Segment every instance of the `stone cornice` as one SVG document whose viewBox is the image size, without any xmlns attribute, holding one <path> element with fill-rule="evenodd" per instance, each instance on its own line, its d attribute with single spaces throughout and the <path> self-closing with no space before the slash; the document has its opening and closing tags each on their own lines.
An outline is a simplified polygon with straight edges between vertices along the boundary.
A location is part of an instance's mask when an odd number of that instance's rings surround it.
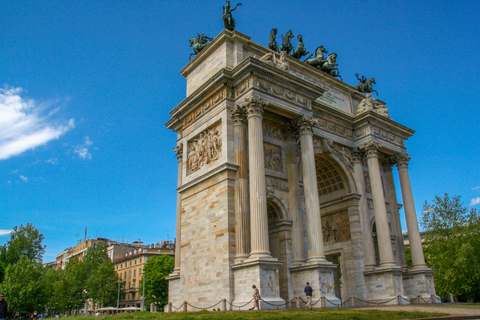
<svg viewBox="0 0 480 320">
<path fill-rule="evenodd" d="M 394 120 L 384 117 L 372 111 L 368 111 L 361 114 L 355 116 L 354 121 L 354 126 L 355 130 L 363 126 L 367 125 L 371 123 L 391 129 L 391 131 L 396 132 L 401 135 L 406 139 L 411 136 L 415 133 L 415 131 L 394 121 Z"/>
<path fill-rule="evenodd" d="M 312 83 L 302 79 L 285 71 L 282 71 L 264 62 L 252 57 L 249 57 L 240 63 L 236 68 L 232 70 L 231 77 L 235 80 L 233 84 L 235 86 L 241 83 L 249 77 L 253 77 L 262 80 L 280 87 L 291 92 L 299 94 L 312 101 L 321 96 L 325 91 L 324 89 Z"/>
<path fill-rule="evenodd" d="M 198 108 L 202 108 L 205 103 L 209 104 L 208 109 L 212 108 L 226 98 L 229 97 L 229 91 L 231 87 L 231 79 L 229 75 L 230 72 L 226 69 L 222 69 L 204 83 L 171 111 L 170 114 L 172 117 L 165 125 L 170 129 L 178 131 L 181 126 L 184 118 L 197 111 Z M 222 89 L 224 89 L 223 97 L 217 100 L 217 96 Z"/>
<path fill-rule="evenodd" d="M 181 186 L 177 188 L 177 192 L 182 192 L 196 185 L 202 181 L 207 179 L 226 170 L 236 171 L 237 170 L 239 166 L 234 164 L 229 163 L 225 163 L 220 165 L 208 172 L 185 183 Z"/>
</svg>

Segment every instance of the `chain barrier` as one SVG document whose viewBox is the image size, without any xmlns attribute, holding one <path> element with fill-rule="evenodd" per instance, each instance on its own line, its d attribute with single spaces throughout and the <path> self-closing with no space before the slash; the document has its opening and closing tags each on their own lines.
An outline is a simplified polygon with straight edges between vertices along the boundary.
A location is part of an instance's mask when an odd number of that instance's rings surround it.
<svg viewBox="0 0 480 320">
<path fill-rule="evenodd" d="M 176 307 L 172 304 L 171 303 L 172 308 L 173 308 L 178 311 L 178 310 L 184 306 L 185 302 L 183 302 L 178 308 Z"/>
<path fill-rule="evenodd" d="M 217 306 L 219 304 L 224 300 L 220 300 L 220 301 L 213 305 L 205 308 L 198 307 L 194 306 L 187 302 L 187 305 L 198 310 L 205 310 L 210 309 Z"/>
<path fill-rule="evenodd" d="M 252 298 L 251 300 L 243 305 L 239 306 L 236 306 L 232 303 L 227 300 L 226 301 L 227 303 L 233 307 L 238 308 L 239 308 L 240 311 L 240 308 L 244 307 L 251 303 L 254 299 Z"/>
<path fill-rule="evenodd" d="M 331 301 L 326 298 L 325 297 L 325 301 L 330 303 L 331 304 L 335 306 L 340 307 L 342 306 L 342 303 L 338 304 L 333 302 L 334 301 Z"/>
<path fill-rule="evenodd" d="M 273 304 L 266 301 L 262 299 L 259 300 L 263 301 L 266 304 L 274 306 L 276 306 L 276 307 L 278 311 L 278 307 L 282 306 L 286 305 L 285 306 L 294 301 L 295 301 L 296 298 L 293 298 L 293 299 L 287 302 L 280 304 L 276 305 L 278 304 Z"/>
<path fill-rule="evenodd" d="M 398 296 L 386 301 L 380 302 L 369 301 L 354 297 L 349 297 L 345 302 L 336 303 L 322 296 L 317 301 L 311 303 L 311 307 L 317 305 L 322 299 L 322 297 L 329 303 L 334 306 L 339 307 L 349 306 L 349 302 L 353 299 L 366 304 L 381 305 L 389 303 L 397 299 Z M 426 300 L 420 295 L 413 299 L 407 299 L 400 295 L 401 299 L 412 304 L 421 303 L 422 300 L 424 304 L 432 303 L 433 296 Z M 224 300 L 220 300 L 220 301 L 213 305 L 205 308 L 197 307 L 187 302 L 183 302 L 179 307 L 175 307 L 172 303 L 170 306 L 177 311 L 184 307 L 185 303 L 189 306 L 195 309 L 200 310 L 205 310 L 213 308 L 220 304 Z M 277 309 L 282 306 L 286 306 L 294 301 L 298 298 L 296 297 L 291 300 L 281 304 L 274 304 L 264 300 L 260 299 L 264 303 L 276 307 Z M 246 306 L 251 303 L 254 299 L 253 298 L 246 303 L 242 305 L 234 305 L 231 301 L 225 300 L 231 307 L 240 309 Z M 308 304 L 303 298 L 299 296 L 300 302 L 304 304 Z M 450 301 L 449 297 L 441 300 L 442 302 L 446 302 Z"/>
<path fill-rule="evenodd" d="M 395 300 L 396 299 L 398 298 L 396 297 L 395 297 L 389 300 L 382 302 L 376 302 L 364 300 L 357 298 L 353 298 L 359 301 L 364 303 L 369 304 L 379 305 L 386 304 Z"/>
</svg>

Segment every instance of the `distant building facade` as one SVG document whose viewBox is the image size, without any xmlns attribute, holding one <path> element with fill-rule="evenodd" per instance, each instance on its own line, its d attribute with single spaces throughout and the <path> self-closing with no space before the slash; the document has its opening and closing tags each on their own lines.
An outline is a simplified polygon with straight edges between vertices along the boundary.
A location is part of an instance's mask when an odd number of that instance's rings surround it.
<svg viewBox="0 0 480 320">
<path fill-rule="evenodd" d="M 142 307 L 142 295 L 139 291 L 142 278 L 142 271 L 149 258 L 153 256 L 168 255 L 174 258 L 175 252 L 175 245 L 173 241 L 162 241 L 155 244 L 147 245 L 139 245 L 125 252 L 122 258 L 114 259 L 115 270 L 125 285 L 121 296 L 122 300 L 119 307 Z M 119 249 L 116 251 L 120 252 L 122 250 Z"/>
</svg>

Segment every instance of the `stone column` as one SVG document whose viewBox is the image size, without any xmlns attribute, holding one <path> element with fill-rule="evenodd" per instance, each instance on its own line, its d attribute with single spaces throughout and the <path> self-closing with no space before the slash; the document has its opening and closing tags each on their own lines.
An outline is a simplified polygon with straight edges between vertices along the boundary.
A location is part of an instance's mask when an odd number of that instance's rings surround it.
<svg viewBox="0 0 480 320">
<path fill-rule="evenodd" d="M 299 131 L 300 137 L 301 152 L 305 201 L 306 220 L 308 245 L 308 263 L 323 262 L 327 263 L 324 253 L 323 236 L 320 209 L 318 188 L 315 164 L 313 141 L 313 127 L 315 123 L 311 116 L 302 115 L 297 123 Z"/>
<path fill-rule="evenodd" d="M 253 98 L 247 99 L 247 104 L 245 105 L 248 121 L 249 163 L 250 206 L 251 220 L 251 250 L 250 259 L 267 258 L 271 258 L 271 254 L 269 250 L 268 220 L 267 211 L 266 188 L 264 158 L 263 133 L 263 126 L 262 121 L 265 104 L 261 99 Z"/>
<path fill-rule="evenodd" d="M 247 156 L 246 147 L 246 128 L 247 130 L 245 110 L 243 107 L 236 105 L 232 113 L 232 116 L 234 132 L 234 154 L 235 162 L 238 167 L 235 178 L 235 234 L 236 252 L 235 261 L 240 262 L 248 258 L 250 251 L 249 213 L 248 180 Z"/>
<path fill-rule="evenodd" d="M 389 227 L 386 209 L 385 200 L 378 156 L 378 150 L 380 145 L 373 141 L 371 141 L 363 146 L 367 154 L 367 161 L 371 186 L 376 226 L 376 230 L 379 248 L 380 262 L 380 267 L 396 267 L 394 259 Z"/>
<path fill-rule="evenodd" d="M 393 176 L 392 171 L 392 167 L 395 162 L 392 157 L 388 157 L 383 161 L 382 165 L 384 173 L 387 196 L 388 201 L 390 205 L 390 209 L 392 213 L 392 217 L 396 236 L 395 242 L 397 250 L 397 264 L 403 268 L 407 268 L 407 264 L 404 245 L 403 236 L 400 219 L 398 207 L 398 203 L 396 194 L 396 190 Z"/>
<path fill-rule="evenodd" d="M 361 195 L 359 206 L 360 215 L 362 226 L 362 230 L 364 249 L 365 269 L 373 269 L 376 265 L 375 252 L 375 248 L 371 230 L 370 221 L 370 215 L 366 195 L 366 189 L 365 180 L 362 161 L 363 153 L 359 149 L 355 149 L 353 153 L 353 159 L 355 179 L 357 188 L 357 192 Z"/>
<path fill-rule="evenodd" d="M 411 157 L 411 156 L 405 153 L 400 153 L 396 158 L 403 200 L 409 239 L 412 258 L 413 269 L 422 269 L 426 267 L 418 224 L 414 202 L 410 181 L 408 169 L 408 163 Z"/>
<path fill-rule="evenodd" d="M 287 138 L 286 145 L 286 160 L 288 183 L 289 195 L 288 204 L 289 202 L 290 213 L 293 223 L 292 237 L 293 243 L 293 255 L 292 266 L 297 266 L 303 264 L 305 260 L 304 231 L 303 227 L 302 214 L 300 204 L 300 196 L 299 179 L 297 165 L 297 156 L 296 139 L 297 135 L 295 129 L 289 121 L 284 127 L 284 131 Z"/>
<path fill-rule="evenodd" d="M 181 248 L 181 224 L 182 198 L 181 193 L 177 191 L 177 206 L 176 227 L 175 256 L 175 260 L 173 274 L 180 274 Z M 174 150 L 176 154 L 178 162 L 178 173 L 177 186 L 178 188 L 182 186 L 183 162 L 183 144 L 181 141 Z"/>
</svg>

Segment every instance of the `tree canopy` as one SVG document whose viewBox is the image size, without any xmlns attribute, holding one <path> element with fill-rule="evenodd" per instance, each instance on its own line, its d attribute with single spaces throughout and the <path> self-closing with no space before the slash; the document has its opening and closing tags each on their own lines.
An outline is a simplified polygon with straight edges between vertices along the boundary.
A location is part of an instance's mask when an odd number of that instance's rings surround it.
<svg viewBox="0 0 480 320">
<path fill-rule="evenodd" d="M 159 308 L 165 306 L 168 302 L 168 281 L 164 278 L 167 276 L 174 270 L 174 258 L 167 255 L 162 255 L 160 256 L 156 256 L 150 257 L 145 265 L 143 270 L 145 277 L 145 304 L 156 303 Z M 143 278 L 140 284 L 140 294 L 143 294 Z"/>
<path fill-rule="evenodd" d="M 446 194 L 442 197 L 436 196 L 431 204 L 425 202 L 423 208 L 422 225 L 426 231 L 425 246 L 425 253 L 428 266 L 435 270 L 434 277 L 437 294 L 442 297 L 446 297 L 450 292 L 461 301 L 480 300 L 480 270 L 478 266 L 480 262 L 480 221 L 479 212 L 473 208 L 469 210 L 464 207 L 459 195 L 451 197 Z"/>
</svg>

